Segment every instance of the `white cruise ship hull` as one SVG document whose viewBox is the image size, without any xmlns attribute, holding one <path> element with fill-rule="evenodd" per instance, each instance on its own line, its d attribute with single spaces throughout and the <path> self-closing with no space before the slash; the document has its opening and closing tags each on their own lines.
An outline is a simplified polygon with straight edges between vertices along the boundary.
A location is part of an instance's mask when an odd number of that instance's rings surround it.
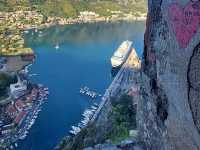
<svg viewBox="0 0 200 150">
<path fill-rule="evenodd" d="M 113 68 L 117 68 L 122 66 L 123 64 L 127 59 L 130 53 L 132 48 L 131 49 L 132 43 L 131 41 L 124 41 L 114 53 L 112 57 L 111 58 L 111 64 Z"/>
<path fill-rule="evenodd" d="M 121 65 L 125 62 L 121 60 L 122 61 L 116 60 L 111 58 L 111 63 L 113 68 L 117 68 L 121 66 L 123 66 Z"/>
</svg>

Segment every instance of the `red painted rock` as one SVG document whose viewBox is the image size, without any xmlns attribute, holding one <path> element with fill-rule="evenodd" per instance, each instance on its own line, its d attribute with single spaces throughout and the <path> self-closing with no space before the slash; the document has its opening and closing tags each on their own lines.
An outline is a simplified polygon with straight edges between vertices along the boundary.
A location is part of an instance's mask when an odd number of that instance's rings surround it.
<svg viewBox="0 0 200 150">
<path fill-rule="evenodd" d="M 200 2 L 193 3 L 195 2 L 190 2 L 184 7 L 183 7 L 176 3 L 172 4 L 169 8 L 169 13 L 170 21 L 171 23 L 176 36 L 176 38 L 181 48 L 186 48 L 189 43 L 191 39 L 197 32 L 200 26 Z"/>
</svg>

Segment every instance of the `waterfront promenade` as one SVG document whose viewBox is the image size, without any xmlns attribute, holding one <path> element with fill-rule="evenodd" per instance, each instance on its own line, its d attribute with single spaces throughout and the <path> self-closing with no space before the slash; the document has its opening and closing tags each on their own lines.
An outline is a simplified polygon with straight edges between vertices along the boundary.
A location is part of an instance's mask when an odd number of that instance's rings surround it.
<svg viewBox="0 0 200 150">
<path fill-rule="evenodd" d="M 97 119 L 102 110 L 106 103 L 110 101 L 111 97 L 114 97 L 118 95 L 122 89 L 125 89 L 133 85 L 131 84 L 134 84 L 134 81 L 129 77 L 134 74 L 131 73 L 137 72 L 140 70 L 141 66 L 141 62 L 137 55 L 136 50 L 133 48 L 128 58 L 121 68 L 117 74 L 109 87 L 106 91 L 103 97 L 102 96 L 102 100 L 97 110 L 90 121 L 92 123 Z"/>
</svg>

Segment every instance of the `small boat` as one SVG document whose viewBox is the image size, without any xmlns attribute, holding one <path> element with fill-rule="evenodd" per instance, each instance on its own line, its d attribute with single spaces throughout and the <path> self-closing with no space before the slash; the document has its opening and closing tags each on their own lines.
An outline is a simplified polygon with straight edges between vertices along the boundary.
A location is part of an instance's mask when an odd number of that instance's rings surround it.
<svg viewBox="0 0 200 150">
<path fill-rule="evenodd" d="M 70 130 L 69 133 L 73 135 L 76 135 L 76 132 L 74 130 Z"/>
<path fill-rule="evenodd" d="M 94 113 L 96 110 L 97 109 L 92 109 L 90 110 Z"/>
<path fill-rule="evenodd" d="M 80 88 L 80 92 L 79 90 L 80 94 L 85 95 L 93 99 L 97 98 L 97 96 L 101 96 L 101 95 L 94 91 L 92 91 L 86 86 L 82 88 Z"/>
<path fill-rule="evenodd" d="M 26 135 L 30 132 L 27 131 L 26 130 L 24 134 Z"/>
<path fill-rule="evenodd" d="M 59 49 L 59 45 L 57 44 L 56 43 L 55 49 Z"/>
<path fill-rule="evenodd" d="M 24 140 L 25 139 L 27 135 L 25 134 L 21 135 L 19 138 L 20 140 Z"/>
<path fill-rule="evenodd" d="M 81 123 L 87 123 L 91 120 L 88 118 L 84 118 L 83 122 Z"/>
<path fill-rule="evenodd" d="M 44 86 L 42 84 L 38 84 L 39 89 L 40 88 Z"/>
<path fill-rule="evenodd" d="M 43 89 L 46 91 L 49 89 L 47 87 Z"/>
<path fill-rule="evenodd" d="M 84 124 L 82 125 L 86 125 L 88 123 L 84 120 L 83 120 L 80 122 Z"/>
<path fill-rule="evenodd" d="M 92 109 L 97 109 L 99 107 L 94 106 L 91 106 Z"/>
<path fill-rule="evenodd" d="M 86 127 L 82 124 L 80 123 L 79 122 L 78 127 L 82 128 Z"/>
<path fill-rule="evenodd" d="M 93 112 L 90 110 L 85 110 L 83 114 L 84 115 L 91 115 Z"/>
<path fill-rule="evenodd" d="M 72 126 L 72 130 L 70 130 L 70 133 L 75 135 L 79 133 L 81 130 L 81 128 L 80 127 Z"/>
<path fill-rule="evenodd" d="M 18 144 L 17 143 L 13 144 L 16 146 L 14 147 L 18 147 Z"/>
<path fill-rule="evenodd" d="M 73 130 L 78 132 L 79 130 L 79 133 L 81 129 L 79 127 L 73 126 L 72 127 Z"/>
<path fill-rule="evenodd" d="M 27 30 L 25 30 L 24 33 L 27 34 L 30 32 Z"/>
<path fill-rule="evenodd" d="M 37 76 L 39 74 L 31 74 L 28 76 L 32 77 L 33 76 Z"/>
<path fill-rule="evenodd" d="M 49 95 L 49 91 L 46 91 L 45 94 Z"/>
</svg>

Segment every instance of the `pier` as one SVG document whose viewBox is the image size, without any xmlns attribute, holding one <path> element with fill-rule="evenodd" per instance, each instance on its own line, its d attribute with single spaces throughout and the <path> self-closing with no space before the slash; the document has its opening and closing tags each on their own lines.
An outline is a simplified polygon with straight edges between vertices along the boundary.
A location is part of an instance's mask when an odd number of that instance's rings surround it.
<svg viewBox="0 0 200 150">
<path fill-rule="evenodd" d="M 84 86 L 82 89 L 81 87 L 79 92 L 82 96 L 83 95 L 87 96 L 93 99 L 98 98 L 96 97 L 101 97 L 101 94 L 98 93 L 89 89 L 87 86 Z"/>
<path fill-rule="evenodd" d="M 134 80 L 133 75 L 139 71 L 141 67 L 141 62 L 137 55 L 136 50 L 133 48 L 131 51 L 131 52 L 125 63 L 123 64 L 116 76 L 102 98 L 102 100 L 97 110 L 93 116 L 90 121 L 92 123 L 96 120 L 101 112 L 102 108 L 104 107 L 106 103 L 110 101 L 110 98 L 116 96 L 122 90 L 124 90 L 134 85 L 135 82 L 138 82 Z M 131 80 L 130 78 L 131 76 Z"/>
</svg>

